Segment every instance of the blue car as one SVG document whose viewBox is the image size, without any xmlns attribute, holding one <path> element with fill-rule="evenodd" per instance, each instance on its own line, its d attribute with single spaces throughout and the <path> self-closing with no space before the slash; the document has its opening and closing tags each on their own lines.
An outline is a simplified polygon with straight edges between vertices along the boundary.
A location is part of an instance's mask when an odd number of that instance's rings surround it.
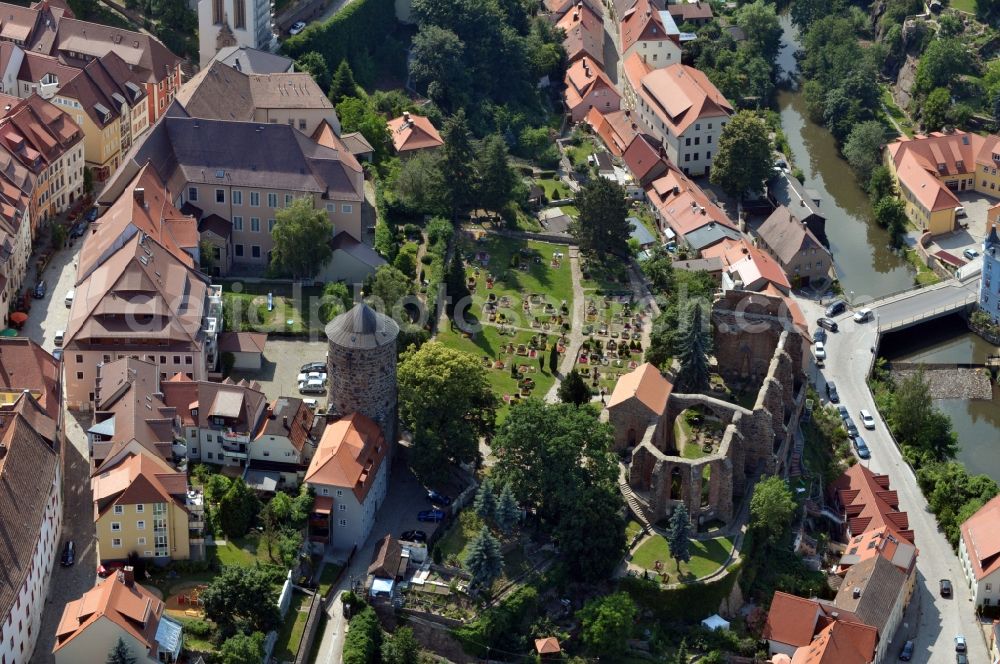
<svg viewBox="0 0 1000 664">
<path fill-rule="evenodd" d="M 438 505 L 447 507 L 451 505 L 452 499 L 446 495 L 433 490 L 428 490 L 427 495 L 428 500 L 434 505 Z"/>
<path fill-rule="evenodd" d="M 861 459 L 869 459 L 871 455 L 870 451 L 865 442 L 860 436 L 856 436 L 853 441 L 856 451 L 858 455 Z"/>
<path fill-rule="evenodd" d="M 432 510 L 424 510 L 419 512 L 417 516 L 418 521 L 425 522 L 441 522 L 445 517 L 445 513 L 441 510 L 434 509 Z"/>
<path fill-rule="evenodd" d="M 97 219 L 98 215 L 98 211 L 97 207 L 93 207 L 85 213 L 84 218 L 87 223 L 91 223 Z"/>
</svg>

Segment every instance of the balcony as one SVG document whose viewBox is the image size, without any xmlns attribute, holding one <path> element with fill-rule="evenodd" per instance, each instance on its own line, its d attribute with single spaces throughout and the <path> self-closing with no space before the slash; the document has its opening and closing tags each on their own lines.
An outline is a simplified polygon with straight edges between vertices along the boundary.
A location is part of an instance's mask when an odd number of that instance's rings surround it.
<svg viewBox="0 0 1000 664">
<path fill-rule="evenodd" d="M 231 448 L 223 445 L 223 455 L 227 458 L 240 460 L 244 460 L 248 459 L 248 455 L 247 451 L 236 448 Z"/>
<path fill-rule="evenodd" d="M 205 526 L 204 515 L 190 514 L 189 517 L 189 530 L 203 530 Z"/>
</svg>

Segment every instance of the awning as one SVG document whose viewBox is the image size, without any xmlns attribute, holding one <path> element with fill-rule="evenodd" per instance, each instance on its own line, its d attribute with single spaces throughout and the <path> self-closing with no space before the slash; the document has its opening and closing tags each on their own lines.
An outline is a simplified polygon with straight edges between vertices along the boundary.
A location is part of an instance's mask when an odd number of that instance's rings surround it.
<svg viewBox="0 0 1000 664">
<path fill-rule="evenodd" d="M 314 500 L 314 505 L 313 510 L 315 513 L 328 514 L 332 512 L 333 504 L 333 498 L 328 496 L 316 496 Z"/>
<path fill-rule="evenodd" d="M 18 337 L 18 331 L 12 328 L 8 328 L 0 332 L 0 337 Z"/>
<path fill-rule="evenodd" d="M 11 314 L 9 319 L 12 323 L 17 324 L 22 324 L 28 320 L 28 313 L 18 311 Z"/>
<path fill-rule="evenodd" d="M 371 595 L 386 594 L 391 595 L 394 583 L 394 580 L 381 578 L 374 578 L 371 587 Z"/>
</svg>

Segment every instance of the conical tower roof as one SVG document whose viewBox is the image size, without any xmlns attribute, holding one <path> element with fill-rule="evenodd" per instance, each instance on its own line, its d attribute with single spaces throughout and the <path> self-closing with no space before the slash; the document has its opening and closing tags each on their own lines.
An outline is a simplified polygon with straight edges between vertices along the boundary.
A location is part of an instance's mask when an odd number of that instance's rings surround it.
<svg viewBox="0 0 1000 664">
<path fill-rule="evenodd" d="M 990 232 L 984 242 L 984 248 L 988 250 L 1000 248 L 1000 236 L 998 236 L 996 224 L 992 224 Z"/>
<path fill-rule="evenodd" d="M 399 331 L 398 325 L 393 319 L 374 310 L 364 302 L 360 302 L 350 310 L 335 317 L 325 328 L 325 332 L 329 340 L 336 345 L 347 348 L 368 349 L 380 347 L 390 343 L 394 343 Z"/>
</svg>

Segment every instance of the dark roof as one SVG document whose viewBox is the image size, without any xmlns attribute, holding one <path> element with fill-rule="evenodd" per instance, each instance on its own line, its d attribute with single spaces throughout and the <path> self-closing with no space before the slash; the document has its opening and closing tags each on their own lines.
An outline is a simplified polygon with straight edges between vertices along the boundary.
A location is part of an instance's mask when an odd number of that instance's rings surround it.
<svg viewBox="0 0 1000 664">
<path fill-rule="evenodd" d="M 740 240 L 740 233 L 730 228 L 714 222 L 710 222 L 683 236 L 686 243 L 696 250 L 700 250 L 716 244 L 726 238 L 736 240 Z"/>
<path fill-rule="evenodd" d="M 998 236 L 997 231 L 996 224 L 993 224 L 989 234 L 985 240 L 984 245 L 985 249 L 992 249 L 990 248 L 1000 247 L 1000 236 Z"/>
<path fill-rule="evenodd" d="M 675 269 L 679 269 L 687 271 L 697 271 L 720 272 L 725 268 L 721 257 L 714 256 L 709 258 L 673 261 L 672 265 Z"/>
<path fill-rule="evenodd" d="M 232 230 L 232 222 L 213 213 L 208 215 L 200 220 L 198 227 L 199 232 L 204 232 L 209 231 L 224 239 L 230 237 Z M 190 206 L 191 208 L 198 209 L 194 206 Z M 189 206 L 186 202 L 185 207 Z M 199 215 L 191 215 L 196 217 Z M 198 210 L 199 214 L 202 212 Z"/>
<path fill-rule="evenodd" d="M 346 348 L 367 349 L 375 348 L 394 343 L 399 332 L 399 326 L 393 319 L 375 311 L 367 304 L 362 302 L 355 305 L 352 309 L 337 316 L 327 325 L 325 331 L 328 338 L 332 343 Z"/>
<path fill-rule="evenodd" d="M 368 569 L 368 573 L 378 578 L 397 579 L 400 575 L 402 548 L 398 540 L 387 534 L 377 545 L 372 562 Z"/>
<path fill-rule="evenodd" d="M 266 74 L 293 71 L 294 63 L 293 59 L 244 46 L 233 46 L 220 49 L 213 59 L 244 73 Z"/>
<path fill-rule="evenodd" d="M 356 156 L 361 155 L 371 155 L 375 150 L 360 132 L 349 132 L 341 135 L 340 138 L 344 144 L 352 154 Z"/>
<path fill-rule="evenodd" d="M 876 628 L 881 638 L 891 638 L 892 635 L 885 635 L 884 629 L 902 590 L 906 583 L 906 574 L 882 556 L 876 556 L 851 567 L 846 574 L 834 602 L 836 606 L 853 612 L 860 621 Z"/>
<path fill-rule="evenodd" d="M 757 230 L 757 234 L 761 240 L 774 254 L 782 263 L 787 264 L 794 260 L 800 253 L 812 250 L 827 251 L 820 241 L 798 215 L 784 205 L 779 205 Z"/>
<path fill-rule="evenodd" d="M 783 173 L 772 179 L 768 186 L 771 195 L 775 202 L 792 210 L 799 219 L 805 220 L 812 215 L 825 219 L 819 209 L 819 205 L 810 195 L 796 178 L 787 173 Z"/>
<path fill-rule="evenodd" d="M 218 347 L 221 352 L 237 352 L 262 353 L 267 340 L 267 333 L 239 332 L 223 332 L 218 335 Z"/>
<path fill-rule="evenodd" d="M 356 259 L 374 268 L 386 264 L 386 260 L 373 249 L 366 244 L 356 239 L 345 231 L 341 231 L 331 241 L 331 248 L 333 251 L 342 250 Z"/>
</svg>

